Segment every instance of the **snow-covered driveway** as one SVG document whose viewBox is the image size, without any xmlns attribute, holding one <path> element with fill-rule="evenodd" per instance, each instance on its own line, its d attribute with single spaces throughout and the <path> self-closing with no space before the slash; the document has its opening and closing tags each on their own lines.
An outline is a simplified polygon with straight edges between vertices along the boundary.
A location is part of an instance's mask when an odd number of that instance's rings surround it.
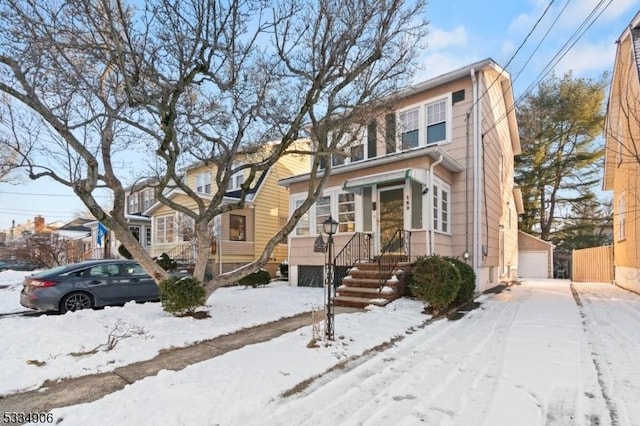
<svg viewBox="0 0 640 426">
<path fill-rule="evenodd" d="M 570 425 L 640 425 L 640 363 L 636 362 L 640 351 L 640 297 L 607 284 L 573 284 L 584 306 L 577 306 L 568 281 L 527 281 L 500 294 L 484 298 L 482 306 L 458 321 L 439 321 L 414 333 L 389 350 L 303 396 L 275 404 L 268 424 L 336 424 L 525 425 L 555 424 Z"/>
</svg>

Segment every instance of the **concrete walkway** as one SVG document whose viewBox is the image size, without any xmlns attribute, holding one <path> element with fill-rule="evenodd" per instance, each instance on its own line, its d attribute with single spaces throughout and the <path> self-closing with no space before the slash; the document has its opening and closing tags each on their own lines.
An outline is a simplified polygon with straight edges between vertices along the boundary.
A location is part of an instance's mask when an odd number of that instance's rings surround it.
<svg viewBox="0 0 640 426">
<path fill-rule="evenodd" d="M 46 382 L 37 390 L 0 396 L 0 412 L 43 412 L 60 407 L 95 401 L 143 378 L 157 374 L 161 370 L 181 370 L 190 365 L 219 356 L 247 345 L 264 342 L 311 324 L 312 320 L 310 311 L 264 324 L 244 329 L 185 347 L 161 351 L 155 358 L 120 367 L 110 372 L 60 380 L 53 382 Z M 361 310 L 350 308 L 336 308 L 336 314 L 356 312 Z"/>
</svg>

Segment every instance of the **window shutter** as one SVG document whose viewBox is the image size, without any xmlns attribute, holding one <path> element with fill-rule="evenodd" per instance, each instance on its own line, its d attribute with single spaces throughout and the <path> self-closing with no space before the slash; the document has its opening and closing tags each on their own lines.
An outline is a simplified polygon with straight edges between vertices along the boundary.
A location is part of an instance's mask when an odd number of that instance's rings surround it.
<svg viewBox="0 0 640 426">
<path fill-rule="evenodd" d="M 387 153 L 396 152 L 396 118 L 395 113 L 391 113 L 386 115 L 385 120 L 385 133 L 386 149 Z"/>
<path fill-rule="evenodd" d="M 367 130 L 367 158 L 373 158 L 377 156 L 376 149 L 377 151 L 377 123 L 374 121 L 368 125 Z"/>
</svg>

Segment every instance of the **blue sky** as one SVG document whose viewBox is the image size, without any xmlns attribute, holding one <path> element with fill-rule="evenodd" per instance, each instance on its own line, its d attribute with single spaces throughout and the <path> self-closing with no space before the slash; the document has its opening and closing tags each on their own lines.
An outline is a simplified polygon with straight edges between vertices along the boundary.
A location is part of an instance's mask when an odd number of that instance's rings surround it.
<svg viewBox="0 0 640 426">
<path fill-rule="evenodd" d="M 572 69 L 575 76 L 596 78 L 612 68 L 616 49 L 615 41 L 640 9 L 640 0 L 503 0 L 482 2 L 467 0 L 431 0 L 427 8 L 430 32 L 426 48 L 420 57 L 422 65 L 415 81 L 425 80 L 488 57 L 505 66 L 511 60 L 507 70 L 513 77 L 516 99 L 530 88 L 534 89 L 547 65 L 580 27 L 591 12 L 602 13 L 554 68 L 558 75 Z M 77 212 L 86 211 L 81 202 L 74 197 L 71 191 L 56 183 L 43 180 L 32 182 L 25 178 L 18 184 L 0 183 L 0 231 L 9 228 L 13 220 L 19 225 L 39 214 L 43 215 L 47 223 L 71 220 Z M 519 52 L 513 55 L 551 2 L 548 10 Z"/>
</svg>

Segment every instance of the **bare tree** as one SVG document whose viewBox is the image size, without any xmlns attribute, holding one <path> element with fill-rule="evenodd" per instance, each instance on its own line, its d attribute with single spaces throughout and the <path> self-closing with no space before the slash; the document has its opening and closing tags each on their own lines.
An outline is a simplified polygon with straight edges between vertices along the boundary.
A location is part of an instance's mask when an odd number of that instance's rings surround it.
<svg viewBox="0 0 640 426">
<path fill-rule="evenodd" d="M 5 0 L 0 7 L 0 65 L 0 89 L 8 99 L 1 112 L 5 145 L 19 155 L 12 166 L 26 170 L 31 179 L 50 178 L 73 189 L 94 217 L 107 226 L 157 281 L 168 276 L 140 245 L 126 226 L 124 182 L 131 179 L 120 163 L 136 153 L 147 166 L 133 177 L 140 180 L 154 178 L 156 199 L 193 220 L 197 251 L 194 275 L 203 280 L 210 247 L 210 225 L 215 216 L 244 206 L 247 193 L 257 176 L 285 155 L 310 154 L 295 142 L 304 136 L 313 140 L 314 161 L 306 200 L 293 213 L 285 225 L 272 237 L 259 259 L 239 269 L 222 275 L 206 285 L 208 293 L 260 268 L 317 198 L 330 171 L 329 156 L 349 134 L 392 101 L 391 95 L 407 84 L 415 65 L 416 51 L 425 36 L 424 0 L 364 0 L 345 2 L 340 0 L 220 1 L 213 0 L 167 1 L 74 0 L 62 2 L 46 0 Z M 180 178 L 179 167 L 201 161 L 215 168 L 215 192 L 205 201 Z M 234 174 L 245 169 L 247 175 L 238 202 L 222 202 L 229 181 Z M 173 189 L 181 191 L 193 200 L 194 210 L 173 202 L 166 193 Z M 113 198 L 113 208 L 107 212 L 96 201 L 96 190 L 107 188 Z M 236 167 L 234 161 L 240 153 L 259 153 L 260 158 Z"/>
</svg>

